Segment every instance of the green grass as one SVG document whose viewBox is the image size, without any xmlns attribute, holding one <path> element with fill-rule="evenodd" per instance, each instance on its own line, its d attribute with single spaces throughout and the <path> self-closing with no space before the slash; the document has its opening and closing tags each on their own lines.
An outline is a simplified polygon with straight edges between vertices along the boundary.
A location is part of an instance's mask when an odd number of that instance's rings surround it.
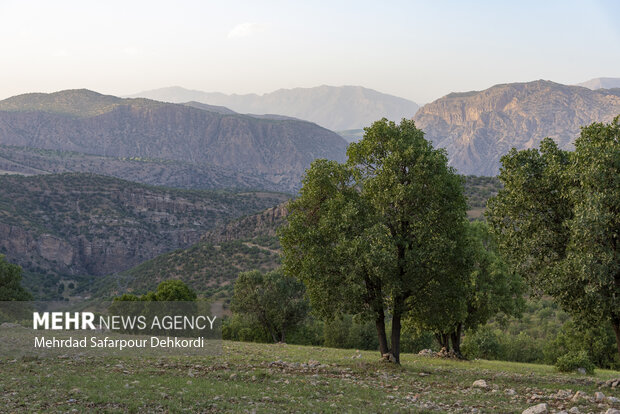
<svg viewBox="0 0 620 414">
<path fill-rule="evenodd" d="M 569 399 L 550 398 L 560 390 L 585 391 L 591 398 L 604 379 L 620 377 L 620 372 L 597 370 L 593 377 L 559 373 L 549 366 L 487 361 L 455 361 L 403 354 L 401 367 L 379 361 L 377 352 L 372 352 L 286 345 L 224 342 L 224 352 L 221 356 L 154 359 L 129 358 L 123 359 L 73 357 L 27 361 L 17 360 L 0 362 L 0 403 L 7 412 L 65 412 L 76 411 L 135 412 L 422 412 L 471 412 L 475 407 L 482 412 L 520 413 L 523 409 L 541 402 L 547 402 L 552 410 L 568 409 L 576 404 L 582 412 L 603 412 L 612 405 L 606 403 L 599 407 L 592 398 L 573 403 Z M 476 379 L 485 379 L 489 385 L 488 391 L 471 387 Z M 605 394 L 620 397 L 620 389 L 601 388 Z M 505 395 L 505 389 L 515 389 L 516 396 Z"/>
</svg>

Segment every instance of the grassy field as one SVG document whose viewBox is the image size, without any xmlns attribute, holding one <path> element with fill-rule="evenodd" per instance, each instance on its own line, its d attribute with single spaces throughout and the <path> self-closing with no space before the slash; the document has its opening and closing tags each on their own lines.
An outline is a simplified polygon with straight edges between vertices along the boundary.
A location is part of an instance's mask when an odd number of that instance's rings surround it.
<svg viewBox="0 0 620 414">
<path fill-rule="evenodd" d="M 403 355 L 401 367 L 379 361 L 377 352 L 372 352 L 286 345 L 224 342 L 224 352 L 220 356 L 153 359 L 134 357 L 124 359 L 73 357 L 36 360 L 0 360 L 0 412 L 295 412 L 329 413 L 334 412 L 448 412 L 521 413 L 526 407 L 547 402 L 551 413 L 577 406 L 582 413 L 597 413 L 620 407 L 619 402 L 594 402 L 594 392 L 601 391 L 608 397 L 620 398 L 620 388 L 601 387 L 602 382 L 611 378 L 620 378 L 620 372 L 599 371 L 593 376 L 557 373 L 554 367 L 490 361 L 455 361 L 415 355 Z M 484 379 L 489 386 L 485 389 L 473 387 L 472 382 Z M 575 403 L 570 400 L 577 391 L 585 392 L 586 396 Z"/>
</svg>

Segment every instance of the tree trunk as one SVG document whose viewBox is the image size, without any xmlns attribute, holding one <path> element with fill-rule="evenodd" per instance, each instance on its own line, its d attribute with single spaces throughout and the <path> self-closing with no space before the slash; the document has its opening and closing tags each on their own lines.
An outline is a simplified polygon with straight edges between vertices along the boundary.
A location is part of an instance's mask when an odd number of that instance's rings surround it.
<svg viewBox="0 0 620 414">
<path fill-rule="evenodd" d="M 462 323 L 458 323 L 455 332 L 451 333 L 452 345 L 455 355 L 459 358 L 463 359 L 463 357 L 460 348 L 461 337 L 462 331 Z"/>
<path fill-rule="evenodd" d="M 442 333 L 438 333 L 440 334 L 435 334 L 435 337 L 439 345 L 440 349 L 444 347 L 446 351 L 449 351 L 450 347 L 450 342 L 449 344 L 450 336 L 449 334 Z"/>
<path fill-rule="evenodd" d="M 612 325 L 616 338 L 617 347 L 618 351 L 618 355 L 620 358 L 620 318 L 612 318 Z"/>
<path fill-rule="evenodd" d="M 386 331 L 385 326 L 385 317 L 383 308 L 381 307 L 377 312 L 376 322 L 376 326 L 379 344 L 379 349 L 382 356 L 389 353 Z"/>
<path fill-rule="evenodd" d="M 400 347 L 401 325 L 401 319 L 403 311 L 404 303 L 404 299 L 400 297 L 396 297 L 394 300 L 394 306 L 392 323 L 391 342 L 391 354 L 393 355 L 395 363 L 400 364 Z"/>
</svg>

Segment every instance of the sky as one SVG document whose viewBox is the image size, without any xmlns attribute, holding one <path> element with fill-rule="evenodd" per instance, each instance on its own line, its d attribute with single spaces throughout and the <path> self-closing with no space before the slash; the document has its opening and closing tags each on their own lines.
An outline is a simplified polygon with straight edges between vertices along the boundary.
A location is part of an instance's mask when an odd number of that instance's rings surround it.
<svg viewBox="0 0 620 414">
<path fill-rule="evenodd" d="M 210 92 L 237 93 L 267 93 L 281 88 L 310 87 L 322 85 L 359 85 L 425 104 L 454 91 L 483 90 L 495 84 L 545 79 L 567 84 L 582 82 L 597 77 L 620 77 L 620 1 L 539 1 L 360 1 L 238 1 L 230 0 L 122 1 L 56 0 L 52 1 L 0 0 L 0 99 L 27 92 L 51 92 L 65 89 L 86 88 L 107 94 L 124 95 L 174 85 Z"/>
</svg>

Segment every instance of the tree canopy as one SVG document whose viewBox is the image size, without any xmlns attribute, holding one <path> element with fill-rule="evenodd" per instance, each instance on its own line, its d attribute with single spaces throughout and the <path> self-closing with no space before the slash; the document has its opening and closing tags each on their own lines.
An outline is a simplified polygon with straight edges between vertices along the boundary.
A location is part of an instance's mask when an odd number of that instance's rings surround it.
<svg viewBox="0 0 620 414">
<path fill-rule="evenodd" d="M 487 214 L 492 230 L 499 240 L 499 247 L 513 269 L 530 281 L 531 286 L 552 296 L 578 320 L 593 323 L 611 323 L 617 338 L 618 351 L 620 355 L 620 210 L 620 126 L 618 117 L 609 124 L 595 123 L 583 128 L 575 143 L 575 152 L 563 151 L 550 139 L 543 140 L 539 149 L 520 151 L 513 150 L 502 158 L 500 178 L 505 187 L 490 201 Z"/>
<path fill-rule="evenodd" d="M 187 302 L 197 300 L 197 293 L 180 280 L 170 279 L 172 280 L 167 280 L 160 283 L 155 291 L 150 291 L 143 295 L 139 296 L 131 294 L 124 294 L 114 300 L 116 301 L 183 301 Z"/>
<path fill-rule="evenodd" d="M 383 119 L 366 128 L 364 138 L 348 147 L 346 165 L 324 160 L 316 160 L 307 172 L 298 198 L 289 204 L 288 225 L 281 230 L 284 269 L 289 274 L 299 277 L 306 285 L 314 309 L 326 318 L 345 313 L 372 315 L 376 323 L 380 352 L 399 363 L 401 320 L 409 311 L 424 309 L 430 300 L 429 291 L 439 287 L 444 290 L 459 291 L 465 275 L 457 270 L 467 265 L 463 261 L 466 204 L 461 180 L 448 165 L 445 150 L 434 148 L 412 121 L 404 120 L 398 125 Z M 388 312 L 392 318 L 391 340 L 389 348 L 385 329 L 385 319 Z"/>
<path fill-rule="evenodd" d="M 309 308 L 303 284 L 296 279 L 285 275 L 279 271 L 274 271 L 264 274 L 259 271 L 255 270 L 240 274 L 235 283 L 231 309 L 236 313 L 248 315 L 256 319 L 271 336 L 274 342 L 285 342 L 287 332 L 294 328 L 306 318 Z"/>
<path fill-rule="evenodd" d="M 0 255 L 0 301 L 24 301 L 31 300 L 32 296 L 26 289 L 21 286 L 22 270 L 18 265 L 12 264 L 5 260 L 4 255 Z"/>
</svg>

